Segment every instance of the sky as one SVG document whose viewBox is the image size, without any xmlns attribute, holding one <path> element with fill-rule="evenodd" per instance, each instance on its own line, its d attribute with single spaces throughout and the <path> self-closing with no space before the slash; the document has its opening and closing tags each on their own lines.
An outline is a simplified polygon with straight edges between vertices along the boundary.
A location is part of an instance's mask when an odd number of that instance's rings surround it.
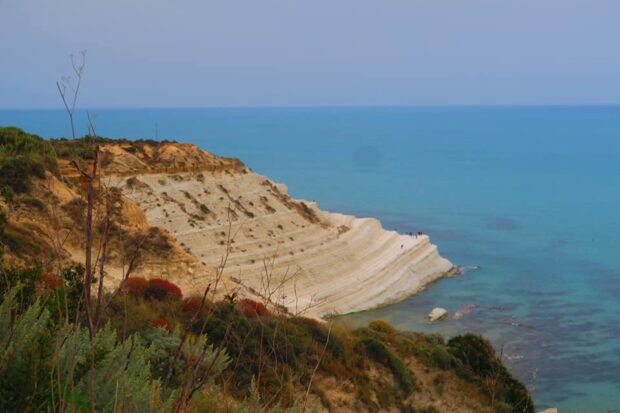
<svg viewBox="0 0 620 413">
<path fill-rule="evenodd" d="M 0 108 L 61 108 L 55 82 L 70 71 L 69 53 L 87 49 L 86 69 L 78 106 L 91 108 L 152 107 L 458 105 L 600 104 L 620 103 L 620 0 L 217 0 L 0 0 Z"/>
</svg>

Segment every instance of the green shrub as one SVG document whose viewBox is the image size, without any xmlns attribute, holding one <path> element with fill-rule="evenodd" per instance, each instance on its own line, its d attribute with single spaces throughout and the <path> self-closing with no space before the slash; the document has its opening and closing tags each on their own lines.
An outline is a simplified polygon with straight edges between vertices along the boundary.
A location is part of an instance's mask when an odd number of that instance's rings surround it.
<svg viewBox="0 0 620 413">
<path fill-rule="evenodd" d="M 18 128 L 14 127 L 0 127 L 0 147 L 4 155 L 8 153 L 15 155 L 20 154 L 26 154 L 33 153 L 43 155 L 49 155 L 51 151 L 51 147 L 47 141 L 36 135 L 29 134 Z"/>
<path fill-rule="evenodd" d="M 384 344 L 380 340 L 373 338 L 367 337 L 365 338 L 361 338 L 358 342 L 363 348 L 370 357 L 371 358 L 380 363 L 386 365 L 388 364 L 390 352 Z"/>
<path fill-rule="evenodd" d="M 462 368 L 462 373 L 483 378 L 488 377 L 495 374 L 500 364 L 490 343 L 479 336 L 471 334 L 466 334 L 452 338 L 448 342 L 448 346 L 450 351 L 459 361 Z"/>
<path fill-rule="evenodd" d="M 392 353 L 391 354 L 389 360 L 389 366 L 395 376 L 407 395 L 414 389 L 414 384 L 412 374 L 400 357 Z"/>
<path fill-rule="evenodd" d="M 56 164 L 51 145 L 46 141 L 35 135 L 28 134 L 20 129 L 12 127 L 0 127 L 0 187 L 9 186 L 14 193 L 25 193 L 31 190 L 31 177 L 44 178 L 46 169 L 56 171 Z"/>
<path fill-rule="evenodd" d="M 42 272 L 41 268 L 37 265 L 32 267 L 23 269 L 13 268 L 7 268 L 2 270 L 2 274 L 0 276 L 0 303 L 4 300 L 7 293 L 13 289 L 19 286 L 19 294 L 20 310 L 32 304 L 36 299 L 37 282 L 41 276 Z"/>
<path fill-rule="evenodd" d="M 466 334 L 452 338 L 448 342 L 448 348 L 459 364 L 459 373 L 471 380 L 482 382 L 489 379 L 499 380 L 499 402 L 511 407 L 511 413 L 534 413 L 534 407 L 533 402 L 529 393 L 523 384 L 514 379 L 496 355 L 494 349 L 488 341 L 479 336 L 472 334 Z"/>
<path fill-rule="evenodd" d="M 9 204 L 13 202 L 15 194 L 12 187 L 8 185 L 4 185 L 4 186 L 0 188 L 0 196 L 2 196 L 5 200 Z"/>
<path fill-rule="evenodd" d="M 375 331 L 387 334 L 394 334 L 396 331 L 394 327 L 389 323 L 387 321 L 381 320 L 374 320 L 369 323 L 368 328 Z"/>
<path fill-rule="evenodd" d="M 447 347 L 443 346 L 435 346 L 431 348 L 430 353 L 430 359 L 433 365 L 441 369 L 446 370 L 452 367 L 453 365 L 454 358 L 446 348 Z"/>
<path fill-rule="evenodd" d="M 30 177 L 32 173 L 33 164 L 28 160 L 22 157 L 16 157 L 18 158 L 5 159 L 0 167 L 0 185 L 4 186 L 8 186 L 16 193 L 25 193 L 30 191 L 31 187 Z M 39 170 L 39 167 L 34 167 L 35 169 Z"/>
<path fill-rule="evenodd" d="M 315 343 L 322 344 L 328 343 L 326 347 L 332 357 L 346 362 L 348 361 L 346 351 L 344 344 L 334 330 L 328 333 L 328 329 L 326 325 L 313 319 L 302 317 L 297 317 L 290 320 L 297 324 L 300 324 L 305 331 L 310 335 Z"/>
<path fill-rule="evenodd" d="M 389 350 L 382 342 L 375 338 L 365 337 L 358 340 L 358 345 L 362 347 L 372 359 L 384 365 L 390 369 L 403 389 L 408 394 L 413 390 L 414 386 L 412 374 L 411 372 L 400 358 Z"/>
<path fill-rule="evenodd" d="M 229 359 L 224 351 L 218 350 L 208 343 L 205 336 L 190 335 L 182 342 L 179 334 L 151 328 L 142 331 L 143 335 L 133 334 L 121 340 L 109 323 L 92 336 L 85 327 L 69 323 L 67 317 L 55 322 L 40 299 L 24 307 L 20 304 L 21 286 L 4 292 L 0 305 L 0 345 L 3 350 L 0 354 L 0 411 L 56 411 L 60 404 L 67 411 L 91 411 L 112 412 L 120 411 L 143 412 L 159 412 L 172 411 L 172 403 L 178 395 L 179 387 L 187 377 L 200 377 L 200 383 L 209 384 L 228 366 Z M 175 371 L 174 381 L 164 388 L 164 377 L 168 371 Z"/>
</svg>

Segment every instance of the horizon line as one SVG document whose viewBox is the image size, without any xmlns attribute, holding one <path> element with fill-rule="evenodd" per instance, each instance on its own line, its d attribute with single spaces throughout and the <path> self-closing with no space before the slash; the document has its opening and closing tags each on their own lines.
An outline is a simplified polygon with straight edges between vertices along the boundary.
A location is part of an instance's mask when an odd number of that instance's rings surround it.
<svg viewBox="0 0 620 413">
<path fill-rule="evenodd" d="M 541 108 L 545 107 L 550 108 L 568 108 L 591 107 L 611 107 L 620 106 L 620 101 L 613 103 L 524 103 L 472 104 L 393 104 L 377 105 L 371 104 L 365 105 L 361 104 L 357 105 L 353 104 L 331 105 L 233 105 L 211 106 L 107 106 L 76 108 L 76 111 L 82 112 L 92 110 L 201 110 L 236 109 L 345 109 L 349 108 L 353 109 L 357 108 L 361 109 L 400 108 L 436 108 L 438 109 L 445 108 Z M 0 107 L 0 111 L 48 111 L 56 110 L 65 112 L 67 110 L 61 106 L 56 106 L 52 107 L 18 107 L 14 108 Z"/>
</svg>

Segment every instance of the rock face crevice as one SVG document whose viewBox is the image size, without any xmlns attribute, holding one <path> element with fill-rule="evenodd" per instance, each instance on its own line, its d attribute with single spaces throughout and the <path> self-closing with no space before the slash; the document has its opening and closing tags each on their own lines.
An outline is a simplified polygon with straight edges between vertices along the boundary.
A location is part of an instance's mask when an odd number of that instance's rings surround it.
<svg viewBox="0 0 620 413">
<path fill-rule="evenodd" d="M 291 199 L 284 185 L 274 183 L 235 162 L 231 168 L 201 168 L 190 160 L 191 169 L 176 168 L 173 174 L 153 166 L 132 168 L 123 166 L 122 173 L 109 172 L 106 178 L 111 185 L 121 189 L 123 194 L 142 208 L 150 224 L 166 230 L 174 237 L 179 245 L 208 267 L 217 267 L 229 247 L 229 255 L 224 274 L 230 280 L 234 280 L 240 289 L 269 298 L 273 303 L 285 306 L 292 312 L 316 317 L 359 311 L 395 302 L 417 292 L 426 285 L 453 271 L 453 265 L 439 255 L 437 248 L 426 235 L 414 237 L 383 229 L 377 219 L 356 217 L 322 211 L 314 203 Z M 192 146 L 191 151 L 199 151 L 198 159 L 217 159 Z M 234 236 L 228 245 L 227 240 L 229 230 Z M 205 286 L 195 284 L 196 292 Z M 166 153 L 176 152 L 168 147 Z"/>
</svg>

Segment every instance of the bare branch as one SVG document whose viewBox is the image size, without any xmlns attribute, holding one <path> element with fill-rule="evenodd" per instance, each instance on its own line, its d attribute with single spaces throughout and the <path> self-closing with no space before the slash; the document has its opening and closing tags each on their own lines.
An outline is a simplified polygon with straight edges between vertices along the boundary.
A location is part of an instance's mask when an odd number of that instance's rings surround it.
<svg viewBox="0 0 620 413">
<path fill-rule="evenodd" d="M 76 105 L 84 72 L 86 60 L 86 50 L 80 51 L 81 61 L 78 65 L 75 61 L 73 53 L 70 55 L 70 59 L 72 68 L 77 80 L 75 88 L 69 76 L 62 76 L 60 82 L 56 81 L 57 88 L 64 106 L 69 118 L 73 140 L 76 138 L 74 117 Z M 67 91 L 68 87 L 71 91 L 73 95 L 69 97 Z"/>
</svg>

